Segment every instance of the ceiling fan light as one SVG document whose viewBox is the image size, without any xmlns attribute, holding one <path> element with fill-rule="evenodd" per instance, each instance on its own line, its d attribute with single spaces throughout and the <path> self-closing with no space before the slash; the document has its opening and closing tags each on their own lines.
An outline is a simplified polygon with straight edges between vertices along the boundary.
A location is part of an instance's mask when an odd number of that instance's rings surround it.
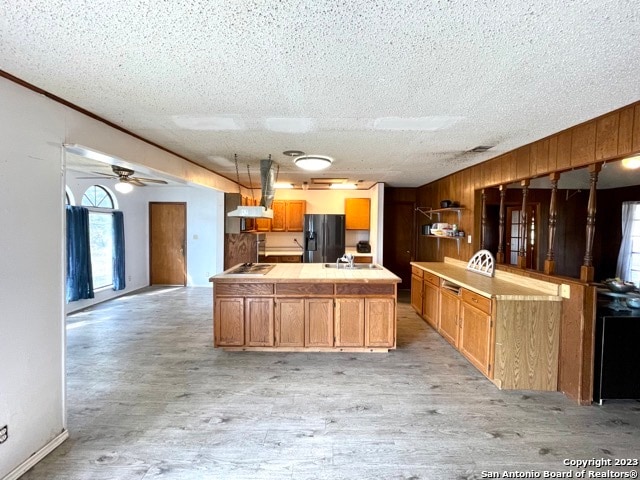
<svg viewBox="0 0 640 480">
<path fill-rule="evenodd" d="M 294 164 L 300 168 L 310 171 L 317 171 L 325 169 L 332 165 L 333 159 L 327 156 L 313 155 L 304 155 L 294 159 Z"/>
<path fill-rule="evenodd" d="M 621 161 L 622 167 L 626 169 L 636 169 L 640 168 L 640 155 L 636 155 L 629 157 L 625 158 Z"/>
<path fill-rule="evenodd" d="M 115 189 L 120 193 L 125 194 L 130 193 L 133 189 L 133 185 L 127 182 L 120 181 L 115 184 Z"/>
</svg>

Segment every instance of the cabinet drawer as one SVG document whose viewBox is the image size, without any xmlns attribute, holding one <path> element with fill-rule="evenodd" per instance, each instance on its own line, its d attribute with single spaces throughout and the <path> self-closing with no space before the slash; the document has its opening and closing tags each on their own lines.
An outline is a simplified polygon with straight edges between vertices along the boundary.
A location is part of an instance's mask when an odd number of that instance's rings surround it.
<svg viewBox="0 0 640 480">
<path fill-rule="evenodd" d="M 424 278 L 423 277 L 424 270 L 421 269 L 415 266 L 412 266 L 412 274 L 415 275 L 420 278 Z"/>
<path fill-rule="evenodd" d="M 281 284 L 276 284 L 276 293 L 279 295 L 295 295 L 299 296 L 312 295 L 334 295 L 334 285 L 325 283 L 283 283 Z"/>
<path fill-rule="evenodd" d="M 274 291 L 274 285 L 265 283 L 242 284 L 230 283 L 215 283 L 215 295 L 224 296 L 235 296 L 240 297 L 260 295 L 273 295 Z"/>
<path fill-rule="evenodd" d="M 489 314 L 491 313 L 491 299 L 482 296 L 470 291 L 466 289 L 462 289 L 461 292 L 462 300 L 468 304 L 473 306 L 486 313 Z"/>
<path fill-rule="evenodd" d="M 440 285 L 440 277 L 429 272 L 425 271 L 423 275 L 423 279 L 433 285 L 437 287 L 441 286 Z"/>
</svg>

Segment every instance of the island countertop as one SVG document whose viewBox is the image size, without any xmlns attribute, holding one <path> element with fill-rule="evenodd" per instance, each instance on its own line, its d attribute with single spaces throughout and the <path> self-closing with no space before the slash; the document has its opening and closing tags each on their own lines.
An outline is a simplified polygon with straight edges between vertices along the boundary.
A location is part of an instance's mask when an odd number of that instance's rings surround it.
<svg viewBox="0 0 640 480">
<path fill-rule="evenodd" d="M 233 274 L 229 272 L 234 270 L 238 265 L 214 276 L 210 277 L 209 281 L 217 283 L 235 283 L 242 279 L 242 283 L 287 282 L 292 282 L 347 283 L 359 282 L 364 283 L 399 283 L 401 279 L 384 267 L 378 269 L 358 268 L 353 269 L 345 268 L 343 263 L 339 268 L 327 268 L 321 263 L 277 263 L 272 270 L 263 275 Z"/>
</svg>

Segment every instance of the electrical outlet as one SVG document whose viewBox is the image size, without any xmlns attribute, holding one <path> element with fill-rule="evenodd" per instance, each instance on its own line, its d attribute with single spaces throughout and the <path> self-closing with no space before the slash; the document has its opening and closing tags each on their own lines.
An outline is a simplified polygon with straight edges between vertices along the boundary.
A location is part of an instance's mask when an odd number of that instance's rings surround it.
<svg viewBox="0 0 640 480">
<path fill-rule="evenodd" d="M 4 425 L 6 426 L 0 427 L 0 444 L 4 443 L 8 438 L 8 425 Z"/>
<path fill-rule="evenodd" d="M 128 282 L 131 282 L 132 280 L 132 278 L 130 274 L 128 277 Z"/>
</svg>

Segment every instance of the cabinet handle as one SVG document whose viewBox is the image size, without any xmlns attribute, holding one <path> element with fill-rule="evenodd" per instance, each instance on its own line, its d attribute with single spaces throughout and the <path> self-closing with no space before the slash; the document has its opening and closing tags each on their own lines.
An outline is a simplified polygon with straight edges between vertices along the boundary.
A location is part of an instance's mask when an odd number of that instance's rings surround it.
<svg viewBox="0 0 640 480">
<path fill-rule="evenodd" d="M 478 303 L 478 300 L 476 298 L 472 298 L 472 300 L 474 303 Z"/>
</svg>

